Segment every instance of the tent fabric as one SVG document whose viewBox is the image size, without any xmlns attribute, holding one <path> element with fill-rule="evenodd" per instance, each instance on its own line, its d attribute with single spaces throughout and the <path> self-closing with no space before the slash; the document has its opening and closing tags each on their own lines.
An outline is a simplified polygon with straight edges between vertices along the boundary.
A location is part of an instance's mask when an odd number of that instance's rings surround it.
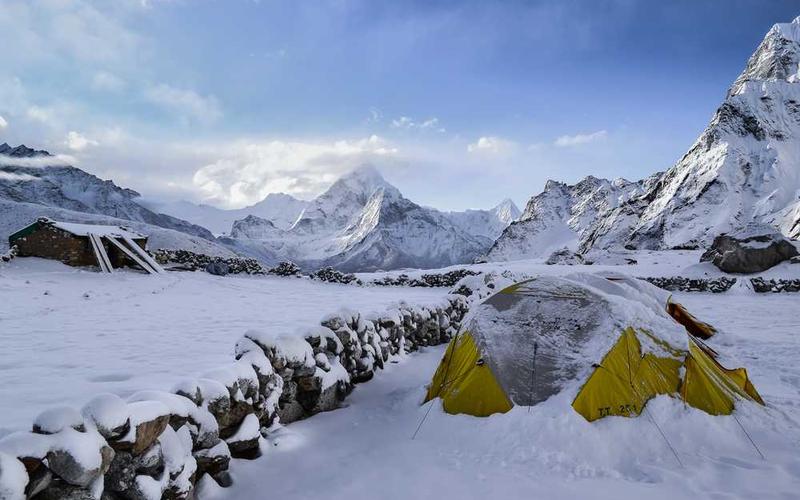
<svg viewBox="0 0 800 500">
<path fill-rule="evenodd" d="M 508 411 L 515 405 L 534 405 L 572 386 L 582 377 L 586 377 L 571 406 L 590 422 L 608 416 L 634 417 L 640 414 L 649 400 L 658 395 L 680 398 L 689 405 L 714 415 L 731 413 L 737 400 L 745 399 L 764 404 L 744 369 L 725 369 L 715 358 L 717 353 L 689 334 L 685 324 L 679 323 L 664 305 L 672 302 L 652 285 L 627 277 L 608 277 L 586 274 L 563 277 L 540 277 L 515 284 L 499 292 L 473 308 L 463 330 L 451 341 L 429 387 L 425 401 L 441 397 L 445 412 L 485 416 Z M 682 318 L 696 319 L 678 304 Z M 589 361 L 603 357 L 598 365 L 588 366 Z"/>
<path fill-rule="evenodd" d="M 476 416 L 488 416 L 495 413 L 504 413 L 510 410 L 513 405 L 497 381 L 488 364 L 483 360 L 471 334 L 466 332 L 458 335 L 450 343 L 429 387 L 425 402 L 438 397 L 442 399 L 445 411 L 449 413 L 464 413 Z M 478 393 L 481 397 L 473 397 Z"/>
<path fill-rule="evenodd" d="M 689 354 L 686 358 L 684 365 L 686 369 L 683 383 L 680 394 L 683 400 L 689 405 L 713 415 L 731 414 L 734 408 L 734 404 L 737 398 L 752 400 L 764 406 L 764 402 L 750 381 L 745 368 L 727 369 L 720 364 L 694 341 L 689 342 Z"/>
<path fill-rule="evenodd" d="M 606 355 L 587 380 L 572 404 L 573 408 L 588 420 L 593 421 L 606 416 L 639 416 L 648 400 L 657 395 L 674 393 L 679 388 L 681 360 L 670 357 L 658 357 L 651 353 L 642 354 L 641 345 L 633 328 L 624 329 L 617 342 Z"/>
<path fill-rule="evenodd" d="M 716 333 L 716 329 L 712 326 L 699 320 L 686 310 L 684 306 L 678 303 L 672 302 L 671 298 L 667 300 L 666 309 L 672 318 L 680 324 L 684 326 L 688 333 L 696 337 L 706 340 L 710 338 Z"/>
</svg>

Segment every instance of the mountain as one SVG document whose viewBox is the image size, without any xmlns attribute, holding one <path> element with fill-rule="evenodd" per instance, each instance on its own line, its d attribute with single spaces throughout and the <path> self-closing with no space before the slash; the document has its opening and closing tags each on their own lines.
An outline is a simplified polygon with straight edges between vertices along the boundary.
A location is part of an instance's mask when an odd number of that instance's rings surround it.
<svg viewBox="0 0 800 500">
<path fill-rule="evenodd" d="M 282 193 L 270 193 L 262 201 L 243 208 L 226 210 L 203 204 L 197 204 L 187 201 L 182 201 L 163 203 L 147 202 L 148 208 L 180 218 L 205 227 L 215 234 L 221 235 L 230 233 L 233 223 L 250 215 L 271 221 L 277 228 L 286 229 L 292 226 L 308 203 L 295 198 L 290 195 Z"/>
<path fill-rule="evenodd" d="M 472 209 L 461 212 L 447 212 L 445 215 L 449 218 L 452 223 L 473 236 L 487 238 L 494 240 L 500 236 L 505 228 L 520 217 L 521 213 L 519 209 L 512 200 L 506 199 L 492 209 L 486 210 L 474 210 Z"/>
<path fill-rule="evenodd" d="M 588 176 L 573 186 L 551 180 L 546 183 L 543 192 L 530 199 L 519 219 L 508 226 L 493 244 L 487 256 L 488 260 L 501 261 L 535 257 L 546 257 L 555 250 L 566 246 L 576 251 L 582 237 L 594 227 L 601 215 L 636 197 L 642 193 L 645 182 L 631 182 L 621 178 L 613 181 Z"/>
<path fill-rule="evenodd" d="M 60 160 L 45 151 L 31 149 L 23 145 L 13 148 L 4 143 L 0 145 L 0 220 L 0 247 L 5 248 L 9 234 L 43 216 L 74 222 L 123 224 L 151 235 L 151 246 L 165 248 L 185 248 L 215 255 L 230 255 L 229 251 L 214 243 L 214 236 L 204 228 L 170 216 L 153 212 L 137 203 L 138 193 L 132 190 L 119 187 L 111 181 L 100 179 L 77 168 L 59 164 Z"/>
<path fill-rule="evenodd" d="M 738 231 L 752 223 L 767 223 L 789 237 L 800 237 L 800 16 L 792 22 L 774 25 L 750 59 L 741 75 L 735 81 L 708 126 L 684 156 L 671 168 L 639 199 L 608 214 L 584 243 L 585 249 L 621 245 L 631 248 L 666 248 L 706 246 L 718 233 Z"/>
<path fill-rule="evenodd" d="M 390 184 L 373 167 L 361 167 L 337 180 L 329 189 L 307 204 L 295 223 L 289 229 L 283 229 L 265 219 L 253 216 L 235 222 L 230 237 L 222 239 L 230 248 L 267 261 L 279 258 L 292 260 L 309 268 L 330 265 L 345 271 L 363 271 L 409 267 L 427 268 L 469 262 L 487 249 L 491 242 L 489 238 L 472 235 L 452 222 L 447 214 L 418 205 L 403 197 L 399 190 Z"/>
<path fill-rule="evenodd" d="M 753 224 L 769 224 L 788 237 L 800 238 L 800 20 L 799 16 L 793 22 L 774 25 L 749 60 L 744 70 L 731 87 L 706 128 L 684 156 L 666 172 L 655 174 L 641 181 L 598 191 L 591 187 L 582 194 L 575 192 L 576 187 L 549 182 L 544 192 L 531 199 L 519 221 L 509 226 L 492 247 L 488 258 L 498 260 L 543 256 L 553 249 L 565 245 L 584 253 L 603 249 L 660 249 L 705 247 L 720 233 L 738 231 Z"/>
</svg>

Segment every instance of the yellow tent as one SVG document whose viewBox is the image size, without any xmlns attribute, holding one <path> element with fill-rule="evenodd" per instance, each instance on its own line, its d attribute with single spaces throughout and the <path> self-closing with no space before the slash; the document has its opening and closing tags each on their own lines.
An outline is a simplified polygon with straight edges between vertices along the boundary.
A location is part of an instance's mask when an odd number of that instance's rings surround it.
<svg viewBox="0 0 800 500">
<path fill-rule="evenodd" d="M 682 399 L 686 404 L 714 415 L 731 414 L 738 399 L 764 403 L 742 368 L 728 370 L 719 363 L 715 352 L 689 333 L 691 326 L 673 319 L 663 292 L 648 284 L 629 278 L 609 278 L 593 275 L 574 275 L 566 278 L 542 277 L 516 284 L 499 292 L 476 307 L 463 330 L 450 343 L 429 387 L 426 399 L 441 398 L 446 412 L 482 416 L 508 411 L 515 405 L 533 405 L 559 392 L 584 374 L 586 378 L 572 404 L 575 410 L 590 421 L 607 416 L 637 416 L 650 398 L 663 394 Z M 680 305 L 681 318 L 704 325 L 703 332 L 714 332 L 713 327 L 699 322 Z M 591 361 L 593 352 L 603 356 L 597 365 L 587 366 Z"/>
</svg>

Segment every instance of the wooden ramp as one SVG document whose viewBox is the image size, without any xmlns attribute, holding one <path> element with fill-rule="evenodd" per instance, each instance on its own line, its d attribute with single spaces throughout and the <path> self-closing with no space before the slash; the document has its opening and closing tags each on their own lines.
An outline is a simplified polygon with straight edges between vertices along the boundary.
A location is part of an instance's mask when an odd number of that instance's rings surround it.
<svg viewBox="0 0 800 500">
<path fill-rule="evenodd" d="M 117 238 L 111 236 L 107 236 L 106 239 L 120 250 L 143 269 L 147 272 L 151 274 L 156 274 L 159 272 L 154 269 L 147 263 L 143 260 L 135 253 L 124 244 L 120 242 Z"/>
<path fill-rule="evenodd" d="M 123 236 L 122 238 L 124 241 L 133 252 L 138 255 L 139 258 L 149 265 L 150 268 L 153 269 L 154 273 L 161 274 L 167 273 L 145 250 L 140 247 L 132 240 L 127 236 Z"/>
<path fill-rule="evenodd" d="M 113 268 L 111 264 L 102 242 L 101 237 L 93 233 L 88 233 L 88 237 L 91 244 L 101 272 L 105 273 L 109 273 L 113 272 Z"/>
</svg>

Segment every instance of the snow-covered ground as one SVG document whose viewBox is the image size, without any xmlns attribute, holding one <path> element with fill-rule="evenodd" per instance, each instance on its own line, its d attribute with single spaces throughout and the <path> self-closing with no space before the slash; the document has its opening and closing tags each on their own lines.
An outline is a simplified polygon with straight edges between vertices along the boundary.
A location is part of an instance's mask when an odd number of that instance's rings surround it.
<svg viewBox="0 0 800 500">
<path fill-rule="evenodd" d="M 366 273 L 356 273 L 365 282 L 384 277 L 405 274 L 413 278 L 428 273 L 439 273 L 466 268 L 483 272 L 502 272 L 508 270 L 519 276 L 525 275 L 532 276 L 541 274 L 552 275 L 562 275 L 580 272 L 610 272 L 623 273 L 637 277 L 663 277 L 680 276 L 690 278 L 743 277 L 747 278 L 757 276 L 773 279 L 800 279 L 800 265 L 785 262 L 763 272 L 750 275 L 733 275 L 722 272 L 710 262 L 700 262 L 701 250 L 646 251 L 626 251 L 615 253 L 600 253 L 593 257 L 597 261 L 591 265 L 545 265 L 545 258 L 526 259 L 506 262 L 490 262 L 474 265 L 456 265 L 440 269 L 418 270 L 398 270 L 386 272 Z M 625 259 L 632 259 L 636 264 L 627 264 Z"/>
<path fill-rule="evenodd" d="M 246 330 L 255 328 L 282 333 L 303 333 L 317 325 L 320 318 L 344 307 L 364 312 L 381 311 L 400 300 L 421 304 L 433 303 L 446 293 L 445 289 L 371 288 L 320 283 L 302 279 L 267 277 L 212 276 L 205 273 L 170 273 L 164 276 L 153 276 L 131 271 L 106 275 L 39 259 L 21 258 L 0 266 L 0 435 L 30 426 L 38 412 L 55 405 L 69 405 L 79 408 L 96 393 L 111 392 L 124 396 L 144 389 L 168 389 L 183 377 L 192 377 L 232 361 L 235 342 Z"/>
<path fill-rule="evenodd" d="M 533 408 L 517 407 L 507 414 L 485 418 L 445 415 L 437 401 L 415 440 L 410 439 L 429 406 L 419 406 L 427 384 L 443 353 L 442 345 L 414 355 L 380 373 L 370 382 L 356 387 L 345 408 L 291 424 L 271 437 L 263 446 L 264 455 L 256 461 L 236 461 L 231 467 L 235 485 L 224 491 L 205 482 L 201 500 L 269 497 L 350 499 L 377 496 L 386 499 L 499 498 L 595 499 L 646 498 L 781 499 L 798 498 L 800 483 L 800 366 L 797 362 L 800 294 L 757 295 L 734 292 L 722 295 L 676 293 L 676 299 L 722 330 L 710 343 L 744 364 L 768 407 L 741 403 L 734 416 L 711 417 L 664 395 L 648 403 L 647 413 L 636 419 L 612 417 L 589 424 L 569 406 L 574 394 L 560 394 Z M 650 419 L 654 419 L 677 452 L 677 459 Z M 751 444 L 742 428 L 748 432 L 765 458 Z"/>
</svg>

